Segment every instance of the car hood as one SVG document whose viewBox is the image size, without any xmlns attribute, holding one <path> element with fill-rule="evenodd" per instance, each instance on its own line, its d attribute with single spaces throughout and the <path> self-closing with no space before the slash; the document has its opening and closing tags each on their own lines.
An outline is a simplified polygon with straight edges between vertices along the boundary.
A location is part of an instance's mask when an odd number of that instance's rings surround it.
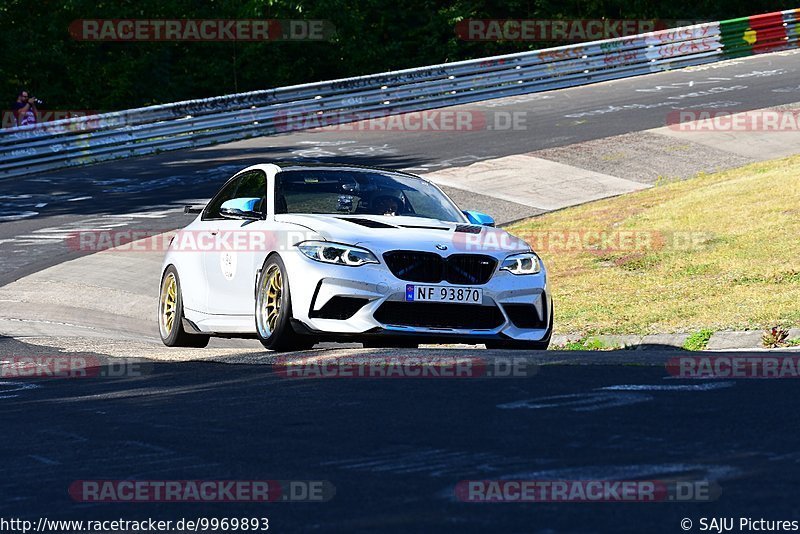
<svg viewBox="0 0 800 534">
<path fill-rule="evenodd" d="M 417 217 L 400 216 L 350 215 L 283 214 L 275 217 L 277 221 L 299 225 L 312 231 L 330 241 L 365 247 L 377 254 L 392 250 L 415 250 L 436 252 L 443 255 L 455 253 L 477 253 L 491 255 L 498 258 L 509 253 L 530 250 L 530 246 L 524 241 L 500 229 L 463 223 L 457 223 Z"/>
</svg>

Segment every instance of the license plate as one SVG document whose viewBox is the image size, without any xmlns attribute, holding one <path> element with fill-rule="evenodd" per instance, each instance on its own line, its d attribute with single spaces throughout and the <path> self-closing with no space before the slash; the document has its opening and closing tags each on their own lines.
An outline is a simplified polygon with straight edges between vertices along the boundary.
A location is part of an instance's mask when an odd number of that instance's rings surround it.
<svg viewBox="0 0 800 534">
<path fill-rule="evenodd" d="M 405 300 L 409 302 L 421 301 L 426 302 L 446 302 L 470 304 L 482 304 L 482 289 L 478 288 L 472 288 L 441 286 L 419 285 L 407 284 L 406 289 Z"/>
</svg>

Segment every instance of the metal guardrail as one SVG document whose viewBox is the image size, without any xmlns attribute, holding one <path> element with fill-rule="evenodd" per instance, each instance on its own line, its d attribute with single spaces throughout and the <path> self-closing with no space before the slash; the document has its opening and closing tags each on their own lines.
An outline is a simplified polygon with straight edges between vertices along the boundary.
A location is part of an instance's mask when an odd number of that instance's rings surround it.
<svg viewBox="0 0 800 534">
<path fill-rule="evenodd" d="M 709 63 L 754 54 L 798 47 L 800 8 L 737 19 L 709 23 L 587 43 L 343 79 L 154 106 L 0 130 L 0 176 L 14 176 L 172 150 L 201 147 L 253 137 L 406 112 L 417 111 L 574 86 Z"/>
</svg>

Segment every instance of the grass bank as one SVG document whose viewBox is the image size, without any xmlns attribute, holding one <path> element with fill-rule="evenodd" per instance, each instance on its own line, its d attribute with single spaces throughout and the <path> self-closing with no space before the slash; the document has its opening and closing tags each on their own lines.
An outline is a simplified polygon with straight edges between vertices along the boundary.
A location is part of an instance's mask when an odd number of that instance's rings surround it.
<svg viewBox="0 0 800 534">
<path fill-rule="evenodd" d="M 530 242 L 546 262 L 556 306 L 555 327 L 557 333 L 610 334 L 635 334 L 693 332 L 701 329 L 724 330 L 762 329 L 779 324 L 789 327 L 800 325 L 800 155 L 663 185 L 651 189 L 555 212 L 514 224 L 506 229 Z"/>
</svg>

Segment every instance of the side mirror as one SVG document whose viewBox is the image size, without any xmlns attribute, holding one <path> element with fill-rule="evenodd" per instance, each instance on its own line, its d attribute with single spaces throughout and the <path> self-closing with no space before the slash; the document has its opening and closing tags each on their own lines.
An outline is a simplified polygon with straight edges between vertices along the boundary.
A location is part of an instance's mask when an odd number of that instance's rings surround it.
<svg viewBox="0 0 800 534">
<path fill-rule="evenodd" d="M 462 212 L 468 219 L 470 223 L 478 225 L 493 227 L 495 226 L 495 222 L 493 218 L 486 214 L 479 212 L 471 210 L 466 210 Z"/>
<path fill-rule="evenodd" d="M 220 215 L 226 218 L 237 219 L 258 220 L 263 219 L 262 213 L 256 208 L 262 199 L 258 198 L 236 198 L 224 202 L 220 208 Z"/>
</svg>

